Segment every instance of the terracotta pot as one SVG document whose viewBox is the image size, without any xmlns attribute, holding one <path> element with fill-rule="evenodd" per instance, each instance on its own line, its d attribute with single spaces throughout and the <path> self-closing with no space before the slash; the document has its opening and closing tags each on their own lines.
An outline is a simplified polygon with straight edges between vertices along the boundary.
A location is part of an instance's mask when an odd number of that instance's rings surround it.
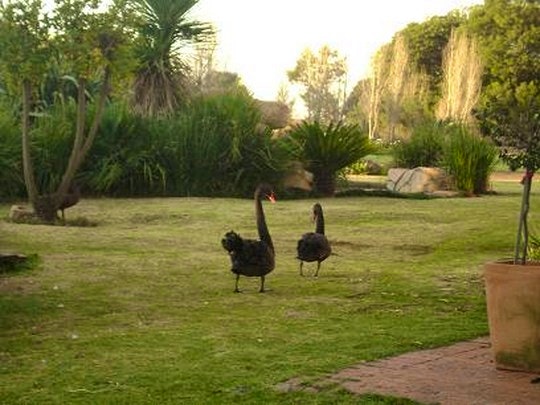
<svg viewBox="0 0 540 405">
<path fill-rule="evenodd" d="M 523 265 L 517 265 L 510 262 L 491 262 L 484 265 L 484 274 L 486 290 L 487 308 L 491 342 L 496 368 L 534 372 L 540 372 L 540 263 L 536 262 Z"/>
</svg>

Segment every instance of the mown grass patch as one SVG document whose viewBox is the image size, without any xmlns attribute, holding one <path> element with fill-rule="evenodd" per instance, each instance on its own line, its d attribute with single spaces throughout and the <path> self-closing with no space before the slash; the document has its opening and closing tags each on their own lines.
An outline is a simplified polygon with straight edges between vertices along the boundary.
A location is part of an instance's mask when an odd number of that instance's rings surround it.
<svg viewBox="0 0 540 405">
<path fill-rule="evenodd" d="M 483 262 L 511 255 L 520 199 L 518 183 L 495 183 L 497 194 L 474 198 L 416 200 L 375 197 L 348 197 L 319 200 L 325 209 L 326 229 L 335 253 L 322 264 L 319 278 L 300 277 L 295 253 L 296 243 L 301 234 L 314 229 L 309 217 L 313 200 L 288 200 L 265 206 L 268 225 L 277 250 L 276 270 L 267 277 L 268 293 L 258 294 L 258 279 L 240 279 L 241 294 L 233 294 L 234 280 L 226 252 L 220 247 L 221 236 L 232 228 L 246 237 L 256 237 L 253 202 L 245 199 L 179 198 L 147 199 L 85 199 L 65 213 L 69 217 L 85 216 L 95 227 L 57 227 L 1 222 L 0 247 L 7 250 L 40 255 L 38 268 L 0 277 L 0 390 L 3 403 L 59 403 L 262 404 L 407 404 L 405 400 L 372 396 L 358 397 L 332 386 L 319 391 L 280 392 L 275 386 L 294 377 L 313 382 L 352 364 L 425 348 L 434 347 L 488 334 L 481 269 Z M 0 217 L 6 216 L 10 206 L 0 205 Z M 533 194 L 533 210 L 539 206 Z"/>
</svg>

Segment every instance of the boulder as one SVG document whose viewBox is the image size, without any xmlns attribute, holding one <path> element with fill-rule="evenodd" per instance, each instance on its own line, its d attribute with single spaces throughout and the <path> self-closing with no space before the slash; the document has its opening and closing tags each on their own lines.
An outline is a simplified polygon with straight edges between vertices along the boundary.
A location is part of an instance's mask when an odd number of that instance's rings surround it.
<svg viewBox="0 0 540 405">
<path fill-rule="evenodd" d="M 34 212 L 30 209 L 26 207 L 19 205 L 12 205 L 10 209 L 9 218 L 14 222 L 20 222 L 34 217 Z"/>
<path fill-rule="evenodd" d="M 423 193 L 432 194 L 444 190 L 449 190 L 451 183 L 447 174 L 441 168 L 427 167 L 417 167 L 413 169 L 399 168 L 388 169 L 387 189 L 397 192 L 406 193 Z"/>
</svg>

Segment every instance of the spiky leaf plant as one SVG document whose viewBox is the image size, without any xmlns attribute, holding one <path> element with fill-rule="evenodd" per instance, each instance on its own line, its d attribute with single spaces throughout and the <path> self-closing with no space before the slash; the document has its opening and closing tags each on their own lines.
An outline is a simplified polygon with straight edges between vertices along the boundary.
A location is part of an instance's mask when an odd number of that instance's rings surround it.
<svg viewBox="0 0 540 405">
<path fill-rule="evenodd" d="M 331 196 L 335 194 L 337 172 L 376 150 L 368 138 L 358 125 L 351 125 L 340 122 L 324 125 L 316 121 L 311 123 L 306 121 L 294 128 L 288 136 L 283 140 L 295 158 L 303 162 L 308 170 L 312 172 L 314 176 L 315 193 L 324 196 Z"/>
<path fill-rule="evenodd" d="M 139 32 L 137 54 L 139 64 L 133 89 L 134 93 L 133 103 L 135 110 L 144 115 L 170 114 L 186 99 L 188 92 L 188 64 L 184 61 L 180 51 L 183 44 L 203 42 L 212 38 L 213 30 L 210 24 L 189 19 L 189 13 L 199 0 L 130 0 L 139 18 L 138 30 Z"/>
</svg>

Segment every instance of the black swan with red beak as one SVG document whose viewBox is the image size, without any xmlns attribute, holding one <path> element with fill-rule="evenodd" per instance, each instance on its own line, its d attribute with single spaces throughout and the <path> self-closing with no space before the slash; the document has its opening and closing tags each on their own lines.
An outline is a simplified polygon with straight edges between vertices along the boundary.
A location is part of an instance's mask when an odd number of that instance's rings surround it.
<svg viewBox="0 0 540 405">
<path fill-rule="evenodd" d="M 238 288 L 238 284 L 240 276 L 253 277 L 260 277 L 260 288 L 259 292 L 264 292 L 265 276 L 271 272 L 275 266 L 275 253 L 273 243 L 266 222 L 261 200 L 264 197 L 275 203 L 275 197 L 272 188 L 267 184 L 262 183 L 256 189 L 254 195 L 256 219 L 257 227 L 260 240 L 244 239 L 237 233 L 232 230 L 226 233 L 221 242 L 224 249 L 229 253 L 232 265 L 231 271 L 236 275 L 235 292 L 241 292 Z"/>
<path fill-rule="evenodd" d="M 298 242 L 297 247 L 297 257 L 300 261 L 300 275 L 303 275 L 303 262 L 312 262 L 317 261 L 317 268 L 315 274 L 317 278 L 321 263 L 331 255 L 331 246 L 325 234 L 325 226 L 322 206 L 318 203 L 313 205 L 313 218 L 316 224 L 315 232 L 309 232 L 304 234 Z"/>
</svg>

